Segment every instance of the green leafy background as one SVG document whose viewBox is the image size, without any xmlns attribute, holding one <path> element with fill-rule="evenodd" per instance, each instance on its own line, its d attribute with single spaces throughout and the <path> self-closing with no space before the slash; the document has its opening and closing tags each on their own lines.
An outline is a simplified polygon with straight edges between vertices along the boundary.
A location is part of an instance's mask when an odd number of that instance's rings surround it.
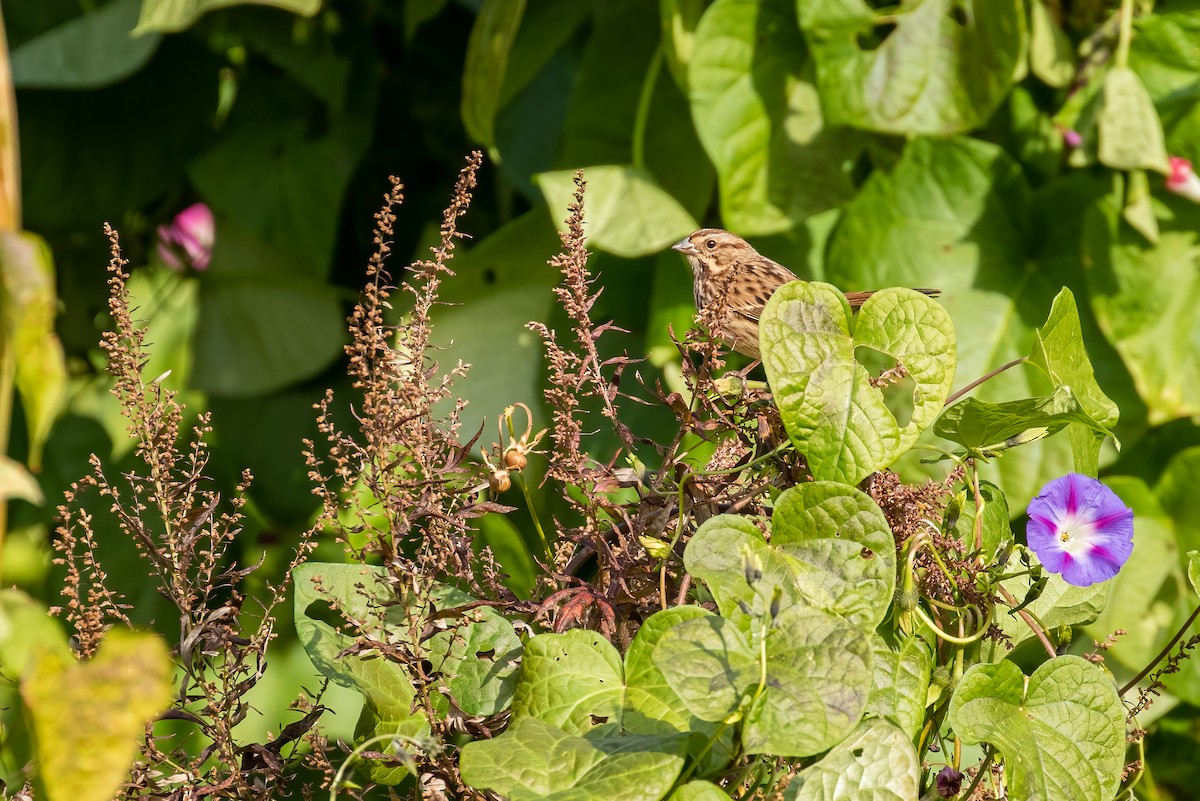
<svg viewBox="0 0 1200 801">
<path fill-rule="evenodd" d="M 935 329 L 957 334 L 955 375 L 924 378 L 940 396 L 1017 357 L 1034 357 L 972 393 L 981 405 L 1029 397 L 1071 433 L 1010 450 L 984 470 L 1016 520 L 1041 485 L 1086 458 L 1137 513 L 1136 550 L 1089 635 L 1126 628 L 1111 661 L 1132 676 L 1189 613 L 1185 553 L 1200 546 L 1200 501 L 1191 484 L 1200 463 L 1200 277 L 1200 206 L 1164 189 L 1167 155 L 1200 160 L 1200 13 L 1192 2 L 1163 2 L 1135 18 L 1127 54 L 1110 38 L 1090 52 L 1079 45 L 1112 18 L 1118 4 L 998 0 L 901 2 L 887 19 L 862 0 L 615 0 L 563 3 L 552 0 L 241 0 L 42 0 L 3 7 L 18 112 L 23 227 L 36 236 L 0 248 L 9 339 L 17 349 L 16 398 L 2 487 L 11 507 L 3 549 L 3 580 L 53 604 L 62 578 L 48 558 L 52 510 L 93 452 L 119 470 L 131 454 L 95 345 L 106 322 L 103 221 L 116 225 L 136 274 L 131 288 L 154 347 L 149 373 L 184 391 L 193 411 L 213 410 L 215 478 L 229 489 L 246 466 L 256 475 L 238 557 L 276 572 L 315 508 L 299 443 L 316 434 L 311 406 L 329 385 L 345 393 L 343 317 L 356 294 L 370 248 L 371 217 L 392 173 L 404 177 L 407 197 L 394 237 L 398 263 L 431 245 L 449 184 L 472 146 L 490 154 L 476 202 L 462 227 L 474 238 L 459 260 L 435 334 L 447 364 L 461 357 L 472 369 L 458 386 L 472 431 L 514 401 L 528 402 L 542 422 L 540 350 L 525 321 L 563 322 L 549 291 L 558 276 L 549 266 L 574 169 L 586 169 L 589 243 L 606 291 L 594 313 L 628 330 L 605 345 L 648 360 L 645 375 L 675 376 L 666 326 L 680 333 L 691 323 L 690 278 L 683 260 L 663 249 L 698 225 L 727 226 L 800 274 L 841 288 L 940 287 Z M 1186 792 L 1199 780 L 1193 760 L 1169 760 L 1195 746 L 1200 675 L 1194 659 L 1169 681 L 1147 753 L 1159 793 Z M 155 260 L 154 231 L 191 202 L 206 202 L 216 214 L 216 244 L 208 270 L 176 274 Z M 278 728 L 297 687 L 316 678 L 296 639 L 283 638 L 245 727 Z M 129 543 L 101 540 L 101 559 L 143 626 L 163 618 Z M 500 520 L 484 530 L 515 582 L 528 584 L 533 533 Z M 860 454 L 828 453 L 828 477 L 852 482 L 879 466 Z M 329 730 L 349 738 L 358 712 L 355 692 L 332 693 Z M 986 447 L 967 409 L 938 430 L 962 445 Z M 1076 375 L 1060 344 L 1081 330 L 1096 375 Z M 588 732 L 536 733 L 587 754 L 612 747 Z M 667 438 L 671 418 L 647 414 L 634 420 L 640 436 Z M 912 479 L 946 470 L 906 456 L 899 467 Z M 1103 447 L 1085 418 L 1114 433 L 1122 448 Z M 898 655 L 896 672 L 920 671 L 919 656 Z M 666 746 L 647 766 L 675 765 L 677 752 Z M 872 342 L 838 341 L 854 359 Z M 1054 302 L 1066 285 L 1079 313 Z M 704 782 L 692 782 L 679 795 L 705 795 Z M 901 701 L 873 696 L 870 702 L 892 710 Z M 503 753 L 472 764 L 491 771 Z"/>
</svg>

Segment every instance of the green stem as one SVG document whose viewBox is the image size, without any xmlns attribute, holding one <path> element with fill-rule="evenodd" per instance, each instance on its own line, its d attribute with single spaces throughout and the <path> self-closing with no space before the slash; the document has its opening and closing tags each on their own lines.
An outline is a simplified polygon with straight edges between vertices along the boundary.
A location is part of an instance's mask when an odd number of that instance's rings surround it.
<svg viewBox="0 0 1200 801">
<path fill-rule="evenodd" d="M 524 479 L 519 473 L 516 477 L 520 485 L 528 507 L 530 517 L 534 525 L 543 548 L 543 551 L 548 563 L 552 558 L 551 550 L 532 497 L 528 487 L 528 483 Z"/>
<path fill-rule="evenodd" d="M 637 110 L 634 123 L 632 145 L 632 160 L 634 168 L 645 169 L 645 148 L 644 141 L 655 88 L 664 60 L 664 53 L 661 44 L 654 53 L 641 89 Z"/>
<path fill-rule="evenodd" d="M 1121 5 L 1117 51 L 1115 56 L 1116 66 L 1123 68 L 1127 67 L 1129 50 L 1132 36 L 1133 0 L 1122 0 Z"/>
<path fill-rule="evenodd" d="M 523 478 L 522 474 L 518 473 L 517 478 L 525 498 L 530 516 L 543 547 L 543 552 L 548 564 L 552 561 L 552 555 L 550 547 L 527 483 Z M 502 419 L 506 422 L 510 441 L 516 441 L 515 427 L 512 420 L 511 411 L 514 407 L 510 406 Z M 520 442 L 524 443 L 528 436 L 528 430 Z M 532 421 L 530 417 L 530 427 L 532 427 Z M 525 413 L 529 414 L 527 406 Z M 504 434 L 501 430 L 501 440 Z"/>
<path fill-rule="evenodd" d="M 333 780 L 330 785 L 329 796 L 330 801 L 336 801 L 337 793 L 344 779 L 345 772 L 355 759 L 369 747 L 379 742 L 390 741 L 403 745 L 419 745 L 415 739 L 404 735 L 396 734 L 381 734 L 370 738 L 357 746 L 347 757 L 337 771 Z"/>
<path fill-rule="evenodd" d="M 730 468 L 720 470 L 704 471 L 689 471 L 689 477 L 708 477 L 726 475 L 737 473 L 765 462 L 790 449 L 791 445 L 790 441 L 786 441 L 774 449 L 741 465 Z"/>
<path fill-rule="evenodd" d="M 972 798 L 974 792 L 984 777 L 989 771 L 993 756 L 993 752 L 991 748 L 985 745 L 986 756 L 972 782 L 965 792 L 958 797 L 966 799 Z"/>
</svg>

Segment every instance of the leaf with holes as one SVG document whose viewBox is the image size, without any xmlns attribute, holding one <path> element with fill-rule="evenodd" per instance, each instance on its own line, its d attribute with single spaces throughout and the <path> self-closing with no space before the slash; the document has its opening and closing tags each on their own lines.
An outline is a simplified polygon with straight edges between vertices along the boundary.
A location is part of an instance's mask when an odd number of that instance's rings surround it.
<svg viewBox="0 0 1200 801">
<path fill-rule="evenodd" d="M 920 782 L 920 763 L 908 735 L 885 720 L 864 721 L 850 736 L 815 763 L 801 771 L 788 786 L 783 796 L 784 801 L 839 801 L 845 799 L 869 799 L 873 801 L 901 801 L 918 798 Z"/>
<path fill-rule="evenodd" d="M 819 84 L 829 120 L 887 133 L 943 135 L 970 130 L 985 123 L 1008 93 L 1021 62 L 1026 40 L 1026 24 L 1022 0 L 903 0 L 898 7 L 877 13 L 864 0 L 807 0 L 798 4 L 800 23 L 816 59 Z"/>
<path fill-rule="evenodd" d="M 759 326 L 764 366 L 790 439 L 807 459 L 815 478 L 853 485 L 896 460 L 940 414 L 956 371 L 956 348 L 953 324 L 945 310 L 929 297 L 908 289 L 885 289 L 872 295 L 853 319 L 846 298 L 832 285 L 815 282 L 793 282 L 778 289 L 766 305 Z M 914 381 L 911 418 L 903 427 L 886 404 L 882 390 L 872 385 L 870 373 L 855 359 L 859 348 L 875 350 L 896 360 Z"/>
</svg>

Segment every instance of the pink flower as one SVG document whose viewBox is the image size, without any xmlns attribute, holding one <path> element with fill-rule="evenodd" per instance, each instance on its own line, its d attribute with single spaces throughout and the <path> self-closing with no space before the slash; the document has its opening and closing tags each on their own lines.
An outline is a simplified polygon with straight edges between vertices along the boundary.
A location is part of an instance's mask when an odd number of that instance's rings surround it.
<svg viewBox="0 0 1200 801">
<path fill-rule="evenodd" d="M 1060 127 L 1061 136 L 1066 146 L 1073 149 L 1079 148 L 1082 143 L 1082 136 L 1076 131 L 1070 128 Z"/>
<path fill-rule="evenodd" d="M 1114 492 L 1097 480 L 1077 473 L 1069 473 L 1047 483 L 1028 507 L 1027 543 L 1047 570 L 1060 574 L 1068 584 L 1084 587 L 1112 578 L 1129 558 L 1133 549 L 1133 511 L 1124 505 Z"/>
<path fill-rule="evenodd" d="M 212 211 L 204 203 L 196 203 L 180 212 L 169 225 L 159 226 L 157 252 L 163 263 L 175 270 L 181 270 L 186 266 L 198 271 L 203 271 L 208 267 L 215 238 L 215 226 Z"/>
<path fill-rule="evenodd" d="M 1168 190 L 1184 197 L 1194 202 L 1200 202 L 1200 179 L 1193 170 L 1192 163 L 1188 160 L 1181 157 L 1169 157 L 1170 174 L 1165 182 Z"/>
</svg>

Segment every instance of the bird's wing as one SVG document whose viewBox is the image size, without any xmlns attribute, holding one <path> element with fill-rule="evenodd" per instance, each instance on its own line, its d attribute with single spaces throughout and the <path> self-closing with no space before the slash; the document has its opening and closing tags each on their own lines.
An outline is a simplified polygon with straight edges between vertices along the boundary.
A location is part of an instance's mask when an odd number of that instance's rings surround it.
<svg viewBox="0 0 1200 801">
<path fill-rule="evenodd" d="M 726 308 L 729 313 L 735 314 L 757 323 L 760 319 L 763 308 L 775 290 L 785 283 L 797 280 L 797 276 L 781 264 L 762 256 L 757 259 L 741 263 L 739 274 L 734 280 L 726 299 Z"/>
</svg>

